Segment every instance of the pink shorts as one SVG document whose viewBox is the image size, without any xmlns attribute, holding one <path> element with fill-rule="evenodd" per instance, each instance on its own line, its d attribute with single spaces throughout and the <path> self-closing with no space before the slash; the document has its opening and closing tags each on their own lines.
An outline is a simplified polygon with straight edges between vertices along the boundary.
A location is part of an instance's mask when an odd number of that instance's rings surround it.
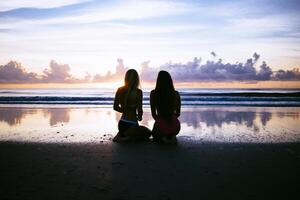
<svg viewBox="0 0 300 200">
<path fill-rule="evenodd" d="M 156 120 L 154 126 L 158 126 L 157 127 L 161 133 L 167 135 L 167 136 L 176 135 L 179 133 L 180 129 L 180 123 L 178 119 L 174 116 L 173 116 L 170 122 L 169 122 L 164 119 L 160 117 Z"/>
</svg>

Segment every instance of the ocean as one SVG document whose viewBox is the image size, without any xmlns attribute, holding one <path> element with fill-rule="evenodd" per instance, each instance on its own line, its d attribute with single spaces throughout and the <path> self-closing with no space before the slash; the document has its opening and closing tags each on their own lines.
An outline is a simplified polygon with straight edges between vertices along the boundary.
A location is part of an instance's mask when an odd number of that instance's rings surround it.
<svg viewBox="0 0 300 200">
<path fill-rule="evenodd" d="M 179 140 L 199 142 L 223 142 L 267 143 L 300 142 L 300 89 L 189 89 L 180 89 L 182 107 L 179 119 L 181 123 L 181 130 L 178 136 Z M 118 124 L 121 114 L 112 110 L 112 106 L 116 89 L 94 88 L 83 89 L 0 89 L 0 141 L 21 141 L 54 143 L 93 142 L 108 142 L 118 131 Z M 143 99 L 144 109 L 143 119 L 139 124 L 152 129 L 154 123 L 149 106 L 149 89 L 143 89 L 144 98 Z"/>
<path fill-rule="evenodd" d="M 292 106 L 300 106 L 300 89 L 214 89 L 192 88 L 182 88 L 177 90 L 180 92 L 182 106 L 186 107 L 218 105 L 222 106 L 283 106 L 287 107 Z M 100 88 L 78 88 L 66 89 L 60 88 L 58 89 L 0 89 L 0 104 L 5 105 L 11 104 L 15 105 L 18 104 L 22 105 L 25 104 L 48 105 L 52 104 L 59 105 L 59 104 L 66 105 L 83 105 L 105 106 L 103 107 L 112 106 L 116 89 Z M 146 88 L 143 92 L 143 105 L 149 108 L 149 96 L 150 90 Z"/>
</svg>

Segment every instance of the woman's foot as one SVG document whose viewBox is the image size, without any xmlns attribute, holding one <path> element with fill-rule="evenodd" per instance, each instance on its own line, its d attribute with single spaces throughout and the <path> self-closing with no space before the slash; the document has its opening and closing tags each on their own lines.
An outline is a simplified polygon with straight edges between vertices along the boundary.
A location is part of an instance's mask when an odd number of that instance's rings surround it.
<svg viewBox="0 0 300 200">
<path fill-rule="evenodd" d="M 119 133 L 117 133 L 117 135 L 113 138 L 113 142 L 122 143 L 120 142 L 125 142 L 129 141 L 130 137 L 129 139 L 129 136 L 123 136 Z"/>
<path fill-rule="evenodd" d="M 117 134 L 113 139 L 112 141 L 114 142 L 118 142 L 119 138 L 120 138 L 120 134 L 118 132 Z"/>
<path fill-rule="evenodd" d="M 161 137 L 153 137 L 153 141 L 157 143 L 162 143 L 162 141 Z"/>
<path fill-rule="evenodd" d="M 163 143 L 168 144 L 177 144 L 177 140 L 176 136 L 172 136 L 171 138 L 167 137 L 162 137 L 162 139 L 161 139 Z"/>
</svg>

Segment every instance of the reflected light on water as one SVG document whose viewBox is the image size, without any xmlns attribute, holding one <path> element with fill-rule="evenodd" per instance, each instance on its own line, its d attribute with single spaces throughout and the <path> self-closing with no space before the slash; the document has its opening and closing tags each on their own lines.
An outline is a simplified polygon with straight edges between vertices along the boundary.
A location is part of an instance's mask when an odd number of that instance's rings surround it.
<svg viewBox="0 0 300 200">
<path fill-rule="evenodd" d="M 196 108 L 183 108 L 180 118 L 181 124 L 181 133 L 178 135 L 179 139 L 184 139 L 207 142 L 300 142 L 300 117 L 299 119 L 300 108 L 284 107 L 198 107 Z M 120 115 L 109 108 L 10 108 L 0 107 L 0 141 L 20 141 L 43 142 L 109 142 L 113 136 L 117 133 L 117 125 Z M 145 109 L 143 120 L 141 124 L 151 129 L 153 125 L 154 121 L 151 116 L 149 109 Z"/>
</svg>

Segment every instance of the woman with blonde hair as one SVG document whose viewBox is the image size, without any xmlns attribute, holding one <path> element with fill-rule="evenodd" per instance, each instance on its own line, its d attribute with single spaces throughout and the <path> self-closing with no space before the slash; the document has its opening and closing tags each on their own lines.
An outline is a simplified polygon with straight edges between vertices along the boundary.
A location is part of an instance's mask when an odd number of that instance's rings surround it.
<svg viewBox="0 0 300 200">
<path fill-rule="evenodd" d="M 119 142 L 129 140 L 132 132 L 133 128 L 139 127 L 138 121 L 141 121 L 143 113 L 142 104 L 143 95 L 142 91 L 139 87 L 140 83 L 139 76 L 136 70 L 130 68 L 126 73 L 125 77 L 124 86 L 118 88 L 115 96 L 114 103 L 113 107 L 115 111 L 122 113 L 121 119 L 119 120 L 118 125 L 119 132 L 118 133 L 112 141 Z M 138 130 L 137 128 L 133 130 Z"/>
</svg>

